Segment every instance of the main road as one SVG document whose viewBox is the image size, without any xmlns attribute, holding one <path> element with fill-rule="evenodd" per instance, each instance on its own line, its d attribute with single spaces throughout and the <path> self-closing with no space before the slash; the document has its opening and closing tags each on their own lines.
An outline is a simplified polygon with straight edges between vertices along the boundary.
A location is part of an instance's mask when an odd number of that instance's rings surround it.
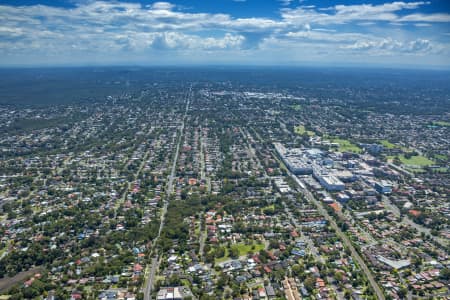
<svg viewBox="0 0 450 300">
<path fill-rule="evenodd" d="M 305 196 L 310 202 L 315 204 L 319 212 L 323 215 L 333 228 L 346 246 L 350 250 L 352 258 L 359 264 L 368 279 L 368 280 L 378 299 L 385 300 L 385 297 L 383 292 L 374 278 L 371 272 L 357 251 L 356 251 L 348 237 L 341 230 L 337 225 L 335 221 L 328 213 L 320 202 L 316 200 L 310 191 L 306 187 L 284 164 L 279 158 L 277 154 L 273 150 L 272 155 L 279 163 L 281 167 L 282 165 L 287 173 L 294 181 L 298 186 L 300 191 L 302 191 Z M 258 140 L 262 141 L 262 137 L 258 136 Z"/>
<path fill-rule="evenodd" d="M 150 255 L 154 254 L 151 264 L 150 269 L 146 268 L 146 274 L 148 277 L 144 284 L 144 300 L 152 300 L 152 290 L 154 283 L 155 275 L 158 268 L 159 263 L 160 259 L 158 251 L 155 247 L 161 235 L 162 230 L 164 226 L 166 212 L 167 212 L 170 197 L 173 192 L 173 182 L 175 177 L 176 171 L 176 167 L 179 154 L 179 150 L 181 145 L 184 131 L 186 118 L 188 113 L 192 88 L 190 87 L 186 97 L 186 106 L 181 125 L 180 125 L 178 138 L 175 153 L 172 164 L 171 171 L 169 176 L 168 185 L 166 191 L 166 197 L 162 211 L 160 220 L 160 224 L 157 236 L 155 238 L 152 245 L 153 249 Z"/>
<path fill-rule="evenodd" d="M 374 278 L 371 272 L 364 261 L 359 254 L 355 249 L 346 234 L 345 235 L 337 225 L 334 219 L 331 217 L 323 206 L 312 194 L 304 185 L 299 182 L 298 178 L 293 174 L 286 168 L 288 174 L 296 183 L 308 201 L 315 204 L 320 214 L 322 214 L 325 218 L 330 224 L 335 231 L 338 236 L 343 242 L 348 249 L 350 250 L 352 258 L 357 262 L 368 279 L 368 280 L 378 299 L 384 300 L 385 297 L 383 292 Z M 279 163 L 285 165 L 278 158 L 277 154 L 273 152 L 273 156 L 279 161 Z"/>
<path fill-rule="evenodd" d="M 368 279 L 371 286 L 377 296 L 378 299 L 386 299 L 383 292 L 374 278 L 371 272 L 367 266 L 365 262 L 353 246 L 350 240 L 345 233 L 344 234 L 337 225 L 335 221 L 328 213 L 320 202 L 313 196 L 309 190 L 305 189 L 301 189 L 307 199 L 313 203 L 317 206 L 318 210 L 327 220 L 336 232 L 338 236 L 344 243 L 348 249 L 350 249 L 352 258 L 357 261 L 363 271 Z M 294 176 L 293 173 L 289 175 Z"/>
</svg>

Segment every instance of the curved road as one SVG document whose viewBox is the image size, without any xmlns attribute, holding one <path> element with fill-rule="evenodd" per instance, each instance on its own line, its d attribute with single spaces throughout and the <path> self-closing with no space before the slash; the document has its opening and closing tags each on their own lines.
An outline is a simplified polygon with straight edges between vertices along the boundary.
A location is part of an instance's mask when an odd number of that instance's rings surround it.
<svg viewBox="0 0 450 300">
<path fill-rule="evenodd" d="M 432 239 L 443 247 L 445 247 L 448 245 L 448 241 L 442 238 L 431 235 L 431 230 L 428 228 L 424 226 L 414 222 L 412 219 L 410 219 L 408 215 L 404 215 L 401 221 L 404 225 L 407 225 L 412 227 L 416 229 L 418 232 L 423 233 L 430 236 Z M 385 206 L 385 208 L 391 211 L 396 217 L 400 217 L 401 213 L 400 214 L 400 209 L 394 204 L 391 201 L 387 196 L 383 195 L 382 197 L 382 201 Z"/>
</svg>

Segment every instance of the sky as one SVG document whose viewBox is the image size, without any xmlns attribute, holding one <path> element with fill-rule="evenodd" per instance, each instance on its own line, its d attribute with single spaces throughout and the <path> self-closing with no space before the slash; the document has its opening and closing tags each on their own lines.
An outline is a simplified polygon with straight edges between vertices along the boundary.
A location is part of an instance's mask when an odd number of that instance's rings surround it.
<svg viewBox="0 0 450 300">
<path fill-rule="evenodd" d="M 27 66 L 145 65 L 234 65 L 291 66 L 362 66 L 436 68 L 450 69 L 450 0 L 394 2 L 374 0 L 354 1 L 336 0 L 193 0 L 162 2 L 130 0 L 110 1 L 70 0 L 47 0 L 38 1 L 24 0 L 0 1 L 0 67 Z"/>
</svg>

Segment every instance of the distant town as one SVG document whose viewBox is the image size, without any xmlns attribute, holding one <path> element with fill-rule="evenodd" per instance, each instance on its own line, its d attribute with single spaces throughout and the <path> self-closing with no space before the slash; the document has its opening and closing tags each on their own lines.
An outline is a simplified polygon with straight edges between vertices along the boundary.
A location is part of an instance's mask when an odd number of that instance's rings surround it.
<svg viewBox="0 0 450 300">
<path fill-rule="evenodd" d="M 168 69 L 149 77 L 136 78 L 122 71 L 108 79 L 106 73 L 89 86 L 101 85 L 101 94 L 93 94 L 76 86 L 61 86 L 57 89 L 69 91 L 61 104 L 39 94 L 27 94 L 22 102 L 0 104 L 0 299 L 97 299 L 102 300 L 243 299 L 450 299 L 450 112 L 450 90 L 445 84 L 416 84 L 418 77 L 407 83 L 388 76 L 391 84 L 368 85 L 367 78 L 337 73 L 329 74 L 313 71 L 305 75 L 284 71 L 209 71 Z"/>
</svg>

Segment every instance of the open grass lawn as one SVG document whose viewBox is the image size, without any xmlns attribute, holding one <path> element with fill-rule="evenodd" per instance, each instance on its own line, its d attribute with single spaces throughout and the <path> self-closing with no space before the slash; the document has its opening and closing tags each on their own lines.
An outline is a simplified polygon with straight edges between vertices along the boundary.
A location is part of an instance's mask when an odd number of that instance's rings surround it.
<svg viewBox="0 0 450 300">
<path fill-rule="evenodd" d="M 243 243 L 239 243 L 237 244 L 231 246 L 231 247 L 238 250 L 239 252 L 239 256 L 247 255 L 249 252 L 253 252 L 255 253 L 265 248 L 264 244 L 259 244 L 255 243 L 248 245 L 247 245 Z M 252 249 L 253 245 L 255 247 Z"/>
<path fill-rule="evenodd" d="M 362 151 L 362 149 L 358 146 L 350 142 L 349 140 L 337 138 L 330 138 L 330 141 L 333 143 L 338 143 L 339 145 L 339 146 L 338 150 L 341 152 L 346 152 L 361 153 Z"/>
<path fill-rule="evenodd" d="M 188 286 L 186 287 L 190 286 L 190 284 L 189 280 L 185 279 L 181 279 L 181 282 L 183 286 Z"/>
<path fill-rule="evenodd" d="M 425 173 L 425 170 L 419 167 L 411 168 L 405 167 L 404 169 L 412 173 L 418 174 L 423 173 Z"/>
<path fill-rule="evenodd" d="M 244 243 L 240 243 L 232 245 L 231 248 L 233 249 L 237 249 L 239 253 L 239 256 L 244 256 L 248 254 L 250 252 L 256 253 L 260 251 L 261 250 L 265 249 L 265 245 L 254 242 L 254 243 L 248 245 Z M 225 247 L 225 253 L 224 257 L 217 258 L 215 259 L 215 263 L 221 263 L 225 261 L 230 260 L 228 248 Z M 253 250 L 252 246 L 254 246 Z"/>
<path fill-rule="evenodd" d="M 313 136 L 315 135 L 313 131 L 306 130 L 305 126 L 303 125 L 298 125 L 300 126 L 295 126 L 294 130 L 296 134 L 303 135 L 303 134 L 307 134 L 309 136 Z"/>
<path fill-rule="evenodd" d="M 395 144 L 387 140 L 379 140 L 379 143 L 385 147 L 387 149 L 400 149 L 405 152 L 409 152 L 413 151 L 413 149 L 403 146 Z"/>
<path fill-rule="evenodd" d="M 407 159 L 404 155 L 400 155 L 399 158 L 402 163 L 402 164 L 407 165 L 417 166 L 422 167 L 431 165 L 435 164 L 434 161 L 431 160 L 423 156 L 412 156 L 411 158 Z"/>
<path fill-rule="evenodd" d="M 223 262 L 231 259 L 228 255 L 228 251 L 226 248 L 225 252 L 225 256 L 224 257 L 216 258 L 215 259 L 215 264 L 221 263 Z"/>
<path fill-rule="evenodd" d="M 441 173 L 445 173 L 450 171 L 450 169 L 449 169 L 445 167 L 441 167 L 433 170 L 436 170 L 434 171 Z"/>
<path fill-rule="evenodd" d="M 447 156 L 446 155 L 436 154 L 435 153 L 434 158 L 441 160 L 447 160 Z"/>
<path fill-rule="evenodd" d="M 194 229 L 195 235 L 199 236 L 200 234 L 200 226 L 199 222 L 196 222 L 195 225 L 195 231 Z"/>
<path fill-rule="evenodd" d="M 433 122 L 433 126 L 434 125 L 445 127 L 450 127 L 450 122 L 442 121 L 437 121 Z"/>
<path fill-rule="evenodd" d="M 383 140 L 379 141 L 381 145 L 382 145 L 386 148 L 389 149 L 393 149 L 397 147 L 398 148 L 398 146 L 396 146 L 396 145 L 392 143 L 387 140 Z"/>
<path fill-rule="evenodd" d="M 267 209 L 270 210 L 274 210 L 275 209 L 275 205 L 273 204 L 266 206 L 261 209 L 263 210 Z"/>
</svg>

